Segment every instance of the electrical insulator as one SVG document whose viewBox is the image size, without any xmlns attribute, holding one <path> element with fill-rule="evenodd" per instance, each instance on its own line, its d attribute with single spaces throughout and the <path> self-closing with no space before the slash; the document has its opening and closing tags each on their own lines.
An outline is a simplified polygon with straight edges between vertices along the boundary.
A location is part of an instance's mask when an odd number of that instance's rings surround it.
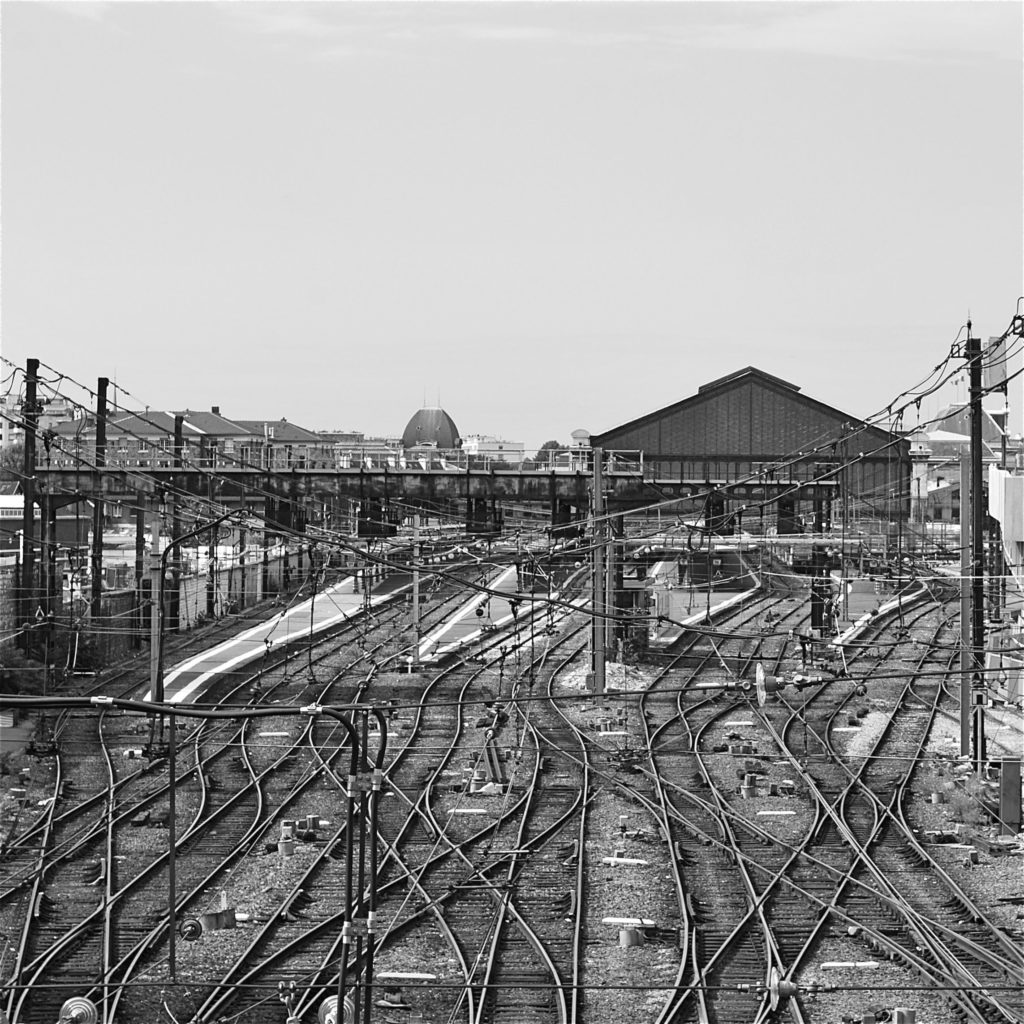
<svg viewBox="0 0 1024 1024">
<path fill-rule="evenodd" d="M 343 1005 L 343 1015 L 340 1020 L 337 1013 L 338 1003 L 338 995 L 328 996 L 321 1004 L 318 1013 L 318 1024 L 352 1024 L 355 1018 L 355 1010 L 353 1001 L 350 996 L 346 996 Z"/>
<path fill-rule="evenodd" d="M 72 997 L 63 1004 L 57 1024 L 97 1024 L 98 1018 L 98 1012 L 94 1003 L 83 997 Z"/>
<path fill-rule="evenodd" d="M 766 701 L 767 695 L 784 689 L 786 683 L 780 677 L 768 676 L 765 672 L 762 664 L 758 663 L 755 668 L 755 684 L 758 704 L 763 707 Z"/>
<path fill-rule="evenodd" d="M 797 993 L 798 989 L 797 985 L 790 981 L 782 979 L 777 968 L 773 967 L 770 973 L 768 990 L 770 1006 L 773 1011 L 777 1009 L 782 999 L 791 997 Z"/>
</svg>

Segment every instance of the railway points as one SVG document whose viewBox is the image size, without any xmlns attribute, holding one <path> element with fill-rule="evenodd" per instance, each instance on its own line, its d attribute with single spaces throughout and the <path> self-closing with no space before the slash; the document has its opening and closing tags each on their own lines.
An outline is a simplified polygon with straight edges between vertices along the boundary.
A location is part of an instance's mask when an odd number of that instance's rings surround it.
<svg viewBox="0 0 1024 1024">
<path fill-rule="evenodd" d="M 434 711 L 432 700 L 439 699 L 442 691 L 431 696 L 431 687 L 446 685 L 433 679 L 465 679 L 467 671 L 478 673 L 481 679 L 492 676 L 495 666 L 486 660 L 474 663 L 463 656 L 480 641 L 475 609 L 489 598 L 479 593 L 438 610 L 426 636 L 463 646 L 452 646 L 449 657 L 425 666 L 418 676 L 408 677 L 402 670 L 402 654 L 390 678 L 396 681 L 409 678 L 416 691 L 422 690 L 420 720 L 411 722 L 411 729 L 395 730 L 395 750 L 409 751 L 408 781 L 398 761 L 387 772 L 393 780 L 393 793 L 411 793 L 414 804 L 417 791 L 423 808 L 431 807 L 434 857 L 456 858 L 453 865 L 465 857 L 465 876 L 456 877 L 454 890 L 443 879 L 452 877 L 439 860 L 436 867 L 424 868 L 419 883 L 431 901 L 443 896 L 444 916 L 437 916 L 441 903 L 428 902 L 422 905 L 427 915 L 411 934 L 435 936 L 430 941 L 441 941 L 443 923 L 467 940 L 482 925 L 476 922 L 498 912 L 509 895 L 512 901 L 507 905 L 508 925 L 501 928 L 525 929 L 547 952 L 550 962 L 525 960 L 515 944 L 503 950 L 481 981 L 499 986 L 474 1004 L 496 1014 L 501 1005 L 520 1014 L 529 1008 L 530 1019 L 550 1020 L 553 1010 L 547 996 L 534 998 L 532 985 L 542 989 L 560 984 L 567 968 L 563 968 L 559 950 L 564 939 L 553 933 L 532 908 L 531 893 L 551 892 L 550 905 L 567 908 L 556 919 L 565 927 L 567 920 L 583 920 L 597 912 L 601 921 L 626 920 L 631 907 L 652 910 L 642 920 L 672 922 L 670 929 L 643 928 L 644 935 L 624 925 L 608 936 L 607 953 L 600 954 L 599 960 L 630 955 L 636 961 L 636 980 L 647 979 L 652 992 L 664 986 L 663 973 L 673 969 L 678 974 L 684 968 L 664 960 L 664 952 L 684 948 L 686 942 L 700 940 L 701 948 L 711 955 L 709 890 L 698 881 L 709 865 L 708 852 L 717 850 L 713 839 L 718 829 L 709 822 L 688 836 L 677 822 L 683 820 L 695 825 L 696 805 L 679 805 L 659 816 L 643 802 L 650 799 L 629 780 L 649 777 L 655 789 L 660 785 L 674 785 L 674 780 L 687 776 L 669 762 L 671 758 L 692 757 L 699 751 L 708 750 L 720 741 L 749 753 L 712 755 L 733 765 L 742 763 L 744 772 L 741 782 L 746 792 L 738 802 L 722 779 L 714 781 L 711 791 L 719 793 L 729 809 L 724 820 L 727 832 L 736 832 L 731 856 L 736 864 L 746 864 L 757 892 L 761 890 L 757 880 L 765 870 L 776 871 L 764 851 L 771 849 L 781 852 L 787 845 L 797 844 L 809 829 L 805 822 L 808 790 L 804 773 L 809 764 L 805 759 L 800 774 L 793 774 L 794 762 L 782 757 L 781 767 L 769 768 L 762 758 L 776 753 L 771 749 L 773 741 L 763 734 L 761 719 L 755 713 L 758 706 L 752 695 L 737 690 L 728 704 L 718 705 L 714 696 L 699 698 L 700 686 L 721 677 L 723 663 L 718 655 L 727 658 L 730 672 L 742 677 L 752 675 L 757 656 L 785 675 L 803 665 L 794 635 L 800 634 L 799 616 L 807 614 L 806 593 L 800 600 L 790 597 L 781 602 L 758 591 L 743 595 L 747 600 L 722 608 L 715 618 L 717 638 L 715 648 L 708 651 L 706 662 L 696 662 L 693 655 L 686 655 L 692 686 L 682 689 L 680 701 L 710 700 L 709 709 L 720 707 L 724 721 L 718 732 L 685 743 L 670 740 L 668 736 L 646 738 L 637 731 L 646 720 L 650 725 L 662 720 L 656 687 L 650 688 L 650 696 L 633 696 L 647 703 L 649 711 L 621 715 L 602 733 L 586 712 L 588 723 L 581 734 L 559 736 L 550 712 L 532 702 L 519 707 L 515 695 L 505 696 L 505 707 L 517 725 L 514 759 L 503 761 L 511 736 L 499 730 L 491 751 L 506 781 L 490 795 L 473 784 L 475 776 L 453 770 L 453 760 L 442 758 L 419 736 L 435 735 L 446 703 L 442 699 Z M 569 750 L 578 749 L 591 763 L 597 778 L 608 776 L 603 786 L 612 785 L 606 796 L 595 792 L 590 812 L 590 830 L 602 831 L 601 821 L 607 821 L 608 841 L 592 849 L 593 868 L 614 874 L 614 881 L 601 882 L 589 872 L 590 904 L 583 919 L 584 905 L 578 894 L 572 895 L 582 860 L 562 840 L 547 846 L 538 841 L 552 819 L 551 814 L 567 796 L 575 796 L 575 802 L 563 804 L 569 816 L 565 823 L 576 821 L 567 834 L 573 835 L 581 820 L 573 810 L 583 792 L 591 792 L 593 785 L 577 777 L 566 786 L 564 768 L 553 770 Z M 370 994 L 375 1014 L 396 1012 L 396 1003 L 402 1012 L 424 1013 L 425 1019 L 439 1019 L 454 1009 L 459 975 L 438 974 L 437 982 L 423 986 L 406 983 L 399 996 L 381 987 Z M 676 927 L 670 890 L 652 902 L 649 893 L 644 894 L 647 878 L 679 869 L 687 887 L 696 886 L 707 902 L 702 914 L 704 922 Z M 490 593 L 492 621 L 495 620 L 494 608 L 504 606 L 504 614 L 497 614 L 496 625 L 499 628 L 517 625 L 522 636 L 525 618 L 523 605 L 512 617 L 510 602 L 519 594 L 514 566 L 497 569 L 480 582 Z M 859 624 L 859 633 L 847 645 L 852 676 L 858 676 L 856 657 L 870 645 L 872 636 L 884 634 L 888 622 L 899 628 L 900 615 L 913 631 L 912 615 L 920 614 L 905 603 L 886 607 Z M 767 982 L 754 977 L 743 954 L 728 954 L 739 966 L 725 977 L 748 1014 L 760 998 L 766 1005 L 776 991 Z M 809 1007 L 807 993 L 815 985 L 815 998 L 819 1003 L 835 998 L 828 990 L 830 982 L 808 980 L 808 975 L 788 974 L 781 968 L 778 976 L 786 982 L 778 984 L 777 999 L 783 1009 L 790 1000 Z M 386 962 L 411 976 L 433 962 L 409 955 L 416 947 L 396 933 L 383 947 L 388 950 Z M 617 743 L 657 752 L 653 775 L 631 773 L 617 746 L 614 751 L 601 747 L 614 732 Z M 259 923 L 266 915 L 251 899 L 232 897 L 233 908 L 237 904 L 235 934 L 265 927 Z M 479 738 L 457 732 L 451 757 L 468 759 L 468 763 L 480 765 L 481 750 Z M 571 615 L 556 637 L 545 637 L 546 664 L 557 660 L 559 647 L 572 641 Z M 388 809 L 381 826 L 400 836 L 405 804 L 393 798 L 383 803 Z M 282 638 L 288 638 L 292 628 L 304 634 L 309 624 L 310 605 L 296 606 L 294 624 L 286 619 L 277 627 Z M 323 988 L 304 1004 L 296 1002 L 290 1014 L 297 1020 L 315 1019 L 317 1007 L 323 1004 Z M 507 816 L 527 812 L 517 810 L 528 795 L 536 802 L 536 825 L 515 825 Z M 279 728 L 273 718 L 260 731 L 263 743 L 290 743 L 289 730 Z M 311 839 L 294 839 L 286 861 L 301 867 L 307 857 Z M 338 601 L 349 615 L 366 601 L 343 583 Z M 857 956 L 833 943 L 836 955 L 819 957 L 820 962 L 859 963 L 869 960 L 868 956 Z M 224 943 L 231 932 L 221 930 L 204 931 L 193 944 L 212 950 L 215 943 Z M 211 671 L 212 663 L 197 655 L 183 664 L 195 674 L 186 684 Z M 515 881 L 510 885 L 500 875 L 488 875 L 486 885 L 474 882 L 475 870 L 508 871 L 515 864 Z M 365 623 L 371 632 L 382 632 L 387 628 L 379 621 L 385 610 L 372 602 L 385 595 L 370 594 L 370 607 L 376 610 L 374 621 Z M 285 902 L 294 921 L 288 926 L 300 930 L 308 911 L 295 902 Z M 715 1020 L 737 1020 L 724 996 L 716 997 Z M 666 645 L 667 652 L 684 650 L 700 638 L 699 632 L 682 634 L 675 645 Z M 854 692 L 854 681 L 830 680 L 821 692 Z M 772 606 L 780 610 L 771 619 L 770 632 L 743 626 L 765 622 L 766 610 Z M 523 766 L 531 761 L 546 766 L 532 780 L 522 776 Z M 382 887 L 380 904 L 386 920 L 396 912 L 389 910 L 390 890 Z M 613 905 L 601 895 L 603 885 L 614 886 L 620 891 Z M 488 853 L 483 861 L 474 852 L 474 843 L 479 844 L 486 834 Z M 756 840 L 751 845 L 741 838 L 742 828 L 758 828 Z M 420 855 L 410 845 L 401 858 L 411 867 Z M 808 685 L 798 691 L 802 699 L 815 691 L 813 672 L 808 673 Z M 768 905 L 784 906 L 781 894 L 760 896 Z M 837 721 L 828 732 L 842 742 L 843 720 Z M 460 777 L 464 780 L 466 800 L 454 793 Z M 725 734 L 741 732 L 742 742 L 729 744 Z M 406 581 L 397 581 L 390 594 L 400 596 Z M 495 851 L 514 850 L 518 856 L 495 858 Z M 658 835 L 667 829 L 672 841 L 669 845 L 658 841 Z M 443 800 L 434 787 L 442 785 L 453 795 Z M 476 975 L 466 966 L 466 984 L 476 984 Z M 279 852 L 279 843 L 263 857 L 286 857 Z M 424 777 L 415 764 L 431 764 L 430 773 Z M 228 661 L 238 653 L 230 645 L 223 645 Z M 302 884 L 303 891 L 316 892 L 316 884 L 308 881 Z M 577 621 L 586 617 L 586 606 L 573 613 Z M 763 712 L 774 716 L 775 708 L 770 699 Z M 622 831 L 623 815 L 636 827 Z M 581 996 L 589 1005 L 600 1003 L 596 996 Z M 588 1019 L 603 1020 L 608 1010 L 595 1011 L 596 1016 Z M 380 977 L 379 985 L 394 984 L 394 978 Z M 322 621 L 329 622 L 332 614 L 342 614 L 335 607 Z M 586 985 L 590 970 L 583 970 L 580 979 Z M 794 740 L 784 739 L 784 749 L 792 749 Z M 697 871 L 695 857 L 702 857 L 702 871 Z M 687 988 L 685 972 L 676 984 Z M 753 637 L 760 636 L 760 648 L 752 647 Z M 578 852 L 585 844 L 579 842 L 580 832 L 575 832 Z M 474 714 L 471 702 L 461 714 Z M 331 830 L 311 833 L 311 837 L 330 834 Z M 409 881 L 401 881 L 401 891 L 408 891 Z M 250 644 L 254 635 L 249 629 L 244 632 Z M 394 699 L 395 693 L 408 691 L 389 690 L 388 699 Z M 190 696 L 179 688 L 179 701 Z M 689 905 L 683 896 L 675 906 Z M 455 628 L 445 628 L 450 619 L 457 624 Z M 478 797 L 486 797 L 486 807 L 480 805 Z M 742 711 L 737 712 L 736 700 L 742 701 Z M 238 999 L 225 991 L 223 999 Z M 216 779 L 217 769 L 205 773 Z M 538 730 L 532 740 L 528 729 Z M 515 970 L 510 957 L 519 961 Z M 424 743 L 422 755 L 415 752 Z M 647 818 L 653 827 L 643 827 Z M 396 883 L 405 876 L 395 874 Z M 711 839 L 710 848 L 701 843 Z M 660 935 L 665 930 L 671 941 Z M 883 652 L 895 649 L 884 645 Z M 564 597 L 571 607 L 570 595 Z M 689 750 L 690 754 L 671 752 Z M 674 853 L 668 860 L 665 854 Z"/>
<path fill-rule="evenodd" d="M 295 528 L 281 547 L 337 548 L 345 566 L 391 563 L 392 576 L 359 593 L 349 577 L 173 665 L 163 680 L 176 743 L 139 749 L 138 719 L 100 692 L 85 713 L 47 714 L 48 736 L 0 811 L 0 934 L 15 937 L 0 955 L 0 1006 L 20 1024 L 51 1024 L 69 997 L 104 1024 L 137 1024 L 166 1017 L 190 1024 L 420 1019 L 431 1024 L 610 1024 L 625 1017 L 640 1024 L 814 1024 L 916 1012 L 919 1024 L 1018 1022 L 1024 1008 L 1011 982 L 1023 968 L 1017 912 L 991 898 L 1022 857 L 1018 821 L 1003 808 L 1021 729 L 1013 702 L 989 715 L 989 757 L 976 767 L 949 755 L 948 724 L 956 721 L 961 641 L 952 623 L 951 592 L 905 536 L 911 524 L 897 513 L 856 536 L 842 500 L 888 489 L 903 439 L 863 423 L 854 431 L 882 448 L 842 466 L 836 450 L 815 450 L 769 468 L 746 452 L 674 461 L 659 453 L 609 453 L 604 491 L 587 492 L 601 446 L 556 467 L 487 470 L 440 453 L 292 475 L 287 494 L 362 488 L 344 535 L 332 528 L 326 504 L 307 522 L 281 515 L 291 496 L 261 494 L 244 529 Z M 685 421 L 698 406 L 773 391 L 791 418 L 833 415 L 753 369 L 711 385 L 661 419 Z M 159 479 L 192 496 L 198 466 L 162 466 Z M 208 699 L 251 717 L 184 721 Z M 599 641 L 612 680 L 603 693 L 579 688 L 594 672 Z M 405 596 L 439 564 L 430 601 L 410 607 Z M 857 971 L 878 979 L 870 999 L 858 992 Z M 256 577 L 249 535 L 241 582 Z M 397 535 L 400 544 L 371 551 L 371 537 Z M 273 580 L 267 544 L 259 588 Z M 189 537 L 228 515 L 219 507 Z M 750 530 L 769 510 L 772 532 Z M 255 487 L 258 475 L 227 471 Z"/>
</svg>

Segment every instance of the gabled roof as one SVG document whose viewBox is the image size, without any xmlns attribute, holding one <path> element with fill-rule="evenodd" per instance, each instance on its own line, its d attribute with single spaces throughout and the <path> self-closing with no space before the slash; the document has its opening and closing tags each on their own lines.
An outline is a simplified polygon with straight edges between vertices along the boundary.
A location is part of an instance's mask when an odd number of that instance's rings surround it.
<svg viewBox="0 0 1024 1024">
<path fill-rule="evenodd" d="M 970 408 L 968 404 L 960 404 L 947 407 L 940 411 L 932 422 L 938 429 L 969 435 L 970 431 Z M 981 424 L 982 438 L 989 444 L 1000 444 L 1003 432 L 1000 426 L 988 411 L 982 409 Z"/>
<path fill-rule="evenodd" d="M 173 437 L 175 432 L 175 414 L 156 410 L 148 410 L 144 412 L 129 412 L 110 417 L 107 422 L 107 433 L 119 431 L 142 437 L 163 436 Z M 182 428 L 183 435 L 199 436 L 198 432 L 184 422 Z"/>
<path fill-rule="evenodd" d="M 63 437 L 82 436 L 92 437 L 95 433 L 95 418 L 92 414 L 73 420 L 65 420 L 53 425 L 52 430 L 57 434 Z"/>
<path fill-rule="evenodd" d="M 713 390 L 718 387 L 729 385 L 746 377 L 758 378 L 781 387 L 787 388 L 795 392 L 801 391 L 798 386 L 752 366 L 741 369 L 698 387 L 698 394 Z"/>
<path fill-rule="evenodd" d="M 193 411 L 185 409 L 178 414 L 184 415 L 186 423 L 202 434 L 223 437 L 251 436 L 254 432 L 242 426 L 238 423 L 211 411 Z"/>
<path fill-rule="evenodd" d="M 174 437 L 174 414 L 156 410 L 149 410 L 142 412 L 129 412 L 116 414 L 107 418 L 106 431 L 108 438 L 123 434 L 144 438 L 165 437 Z M 55 424 L 52 429 L 61 436 L 78 436 L 87 437 L 91 440 L 96 434 L 96 418 L 93 413 L 78 419 L 65 421 Z M 184 421 L 182 433 L 186 437 L 197 438 L 201 433 Z"/>
<path fill-rule="evenodd" d="M 592 446 L 643 450 L 652 455 L 680 456 L 686 454 L 763 457 L 794 454 L 808 446 L 815 448 L 863 431 L 861 443 L 867 451 L 892 442 L 894 434 L 801 393 L 796 385 L 750 366 L 702 385 L 694 395 L 591 437 Z"/>
<path fill-rule="evenodd" d="M 289 422 L 283 418 L 279 420 L 249 420 L 237 419 L 232 422 L 245 429 L 250 433 L 261 438 L 270 436 L 270 431 L 274 432 L 271 441 L 277 442 L 317 444 L 321 440 L 316 433 Z"/>
</svg>

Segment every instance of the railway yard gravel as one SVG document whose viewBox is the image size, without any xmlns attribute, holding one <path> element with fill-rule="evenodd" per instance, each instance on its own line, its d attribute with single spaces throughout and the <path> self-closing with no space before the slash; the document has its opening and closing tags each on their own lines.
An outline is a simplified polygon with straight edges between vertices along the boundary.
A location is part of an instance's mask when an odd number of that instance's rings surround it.
<svg viewBox="0 0 1024 1024">
<path fill-rule="evenodd" d="M 675 930 L 680 923 L 669 847 L 648 814 L 628 790 L 648 786 L 641 774 L 615 773 L 616 785 L 604 784 L 589 805 L 585 856 L 588 869 L 584 936 L 585 1019 L 591 1024 L 655 1021 L 669 995 L 680 966 Z M 957 757 L 960 725 L 956 714 L 937 714 L 907 802 L 907 819 L 943 869 L 1019 945 L 1024 947 L 1024 908 L 1017 902 L 1024 891 L 1024 845 L 1020 834 L 997 841 L 999 830 L 980 803 L 993 795 L 994 784 L 977 783 L 964 759 Z M 296 842 L 293 858 L 256 848 L 233 868 L 223 886 L 208 890 L 182 917 L 231 907 L 245 917 L 237 927 L 204 932 L 196 942 L 177 942 L 177 974 L 186 985 L 174 1008 L 187 1019 L 201 991 L 234 965 L 263 921 L 276 912 L 327 838 L 311 843 Z M 862 963 L 869 958 L 864 943 L 834 925 L 820 946 L 817 961 L 794 975 L 811 1022 L 835 1024 L 899 1005 L 915 1009 L 917 1024 L 948 1024 L 950 1011 L 939 993 L 922 988 L 914 971 L 883 958 L 872 968 L 825 968 L 826 961 Z M 778 757 L 764 728 L 727 723 L 708 730 L 703 761 L 716 781 L 733 793 L 732 808 L 785 845 L 795 843 L 812 823 L 807 800 L 793 761 Z M 561 675 L 554 689 L 569 720 L 600 742 L 603 732 L 625 732 L 602 741 L 610 755 L 642 749 L 643 737 L 632 699 L 620 695 L 645 690 L 655 677 L 650 670 L 610 662 L 607 667 L 608 701 L 599 706 L 571 699 L 582 696 L 588 671 L 579 668 Z M 12 772 L 0 782 L 0 817 L 5 835 L 16 836 L 52 791 L 52 761 L 11 757 Z M 458 985 L 461 975 L 456 958 L 441 955 L 440 934 L 428 923 L 378 956 L 377 972 L 432 972 L 439 987 Z M 866 756 L 890 721 L 887 701 L 877 694 L 853 703 L 832 739 L 848 761 Z M 1024 725 L 1021 707 L 1005 706 L 988 709 L 988 758 L 1020 757 Z M 166 829 L 141 827 L 125 830 L 119 839 L 120 875 L 128 877 L 167 843 Z M 440 1023 L 442 1006 L 451 1003 L 420 982 L 402 986 L 412 1007 L 400 1019 Z M 710 849 L 707 857 L 685 867 L 684 882 L 698 897 L 716 885 L 718 860 Z M 603 919 L 641 917 L 656 921 L 658 938 L 634 945 L 620 945 L 620 927 Z M 153 983 L 149 995 L 138 995 L 135 1008 L 157 1011 L 165 967 L 158 963 L 138 980 Z M 178 789 L 179 829 L 183 829 L 198 806 L 197 786 L 183 782 Z M 265 764 L 284 740 L 267 735 L 254 737 L 254 759 Z M 435 804 L 440 821 L 463 802 L 461 794 L 444 793 Z M 751 745 L 746 753 L 711 752 L 714 746 L 742 741 Z M 756 792 L 741 800 L 739 790 L 749 774 L 756 775 Z M 262 732 L 287 731 L 290 723 L 262 722 Z M 601 859 L 620 855 L 645 864 L 604 864 Z M 788 781 L 794 783 L 791 796 L 769 794 Z M 498 796 L 484 803 L 490 817 L 504 801 Z M 469 821 L 455 823 L 454 830 L 470 829 Z M 20 801 L 12 790 L 19 786 L 27 791 Z M 30 769 L 23 778 L 15 773 L 24 764 Z M 932 843 L 933 835 L 952 841 Z"/>
</svg>

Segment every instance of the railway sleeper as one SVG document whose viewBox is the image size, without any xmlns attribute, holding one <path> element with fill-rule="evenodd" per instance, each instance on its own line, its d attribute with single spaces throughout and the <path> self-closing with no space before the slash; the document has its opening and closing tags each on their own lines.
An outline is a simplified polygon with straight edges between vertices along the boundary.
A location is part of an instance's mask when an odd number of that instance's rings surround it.
<svg viewBox="0 0 1024 1024">
<path fill-rule="evenodd" d="M 303 888 L 299 888 L 287 901 L 279 912 L 280 917 L 290 922 L 297 922 L 300 918 L 302 908 L 309 905 L 315 901 L 313 896 L 307 892 Z"/>
<path fill-rule="evenodd" d="M 639 929 L 643 935 L 645 943 L 670 944 L 682 949 L 684 932 L 683 928 L 668 926 L 652 926 Z"/>
<path fill-rule="evenodd" d="M 689 851 L 685 849 L 679 841 L 675 841 L 674 846 L 675 857 L 678 863 L 684 866 L 692 866 L 694 862 L 693 856 Z"/>
<path fill-rule="evenodd" d="M 561 862 L 565 866 L 576 866 L 579 855 L 579 842 L 578 839 L 557 848 L 557 855 Z"/>
<path fill-rule="evenodd" d="M 87 885 L 94 885 L 99 883 L 105 878 L 106 872 L 106 861 L 104 857 L 99 859 L 89 862 L 83 867 L 83 883 Z"/>
<path fill-rule="evenodd" d="M 562 896 L 557 898 L 553 903 L 551 907 L 553 916 L 561 916 L 568 919 L 575 915 L 577 903 L 576 893 L 574 890 L 565 892 Z"/>
</svg>

